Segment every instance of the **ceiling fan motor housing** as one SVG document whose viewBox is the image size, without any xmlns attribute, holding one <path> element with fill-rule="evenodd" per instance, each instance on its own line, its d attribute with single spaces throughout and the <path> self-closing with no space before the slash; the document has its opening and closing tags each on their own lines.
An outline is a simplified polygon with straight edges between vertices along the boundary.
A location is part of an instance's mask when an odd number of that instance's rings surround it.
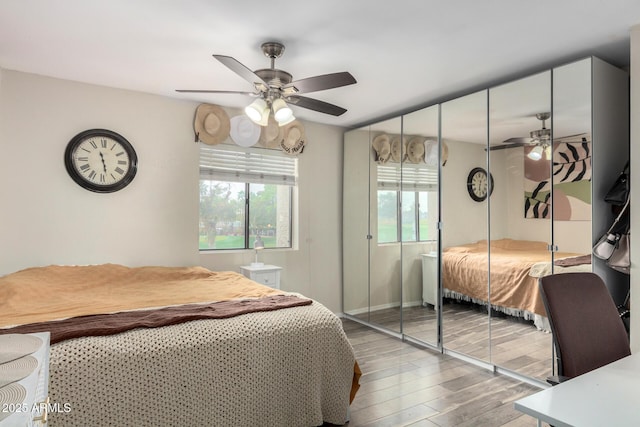
<svg viewBox="0 0 640 427">
<path fill-rule="evenodd" d="M 537 119 L 542 121 L 542 128 L 537 130 L 531 131 L 530 136 L 531 138 L 542 142 L 550 140 L 551 134 L 551 130 L 546 128 L 545 121 L 550 118 L 550 112 L 545 112 L 543 113 L 537 113 L 536 116 Z"/>
<path fill-rule="evenodd" d="M 261 69 L 253 72 L 258 76 L 264 81 L 269 84 L 270 87 L 274 87 L 279 89 L 281 87 L 292 82 L 292 75 L 288 72 L 276 69 Z"/>
<path fill-rule="evenodd" d="M 272 59 L 279 58 L 283 55 L 285 49 L 284 45 L 278 42 L 266 42 L 261 45 L 261 48 L 265 56 Z"/>
</svg>

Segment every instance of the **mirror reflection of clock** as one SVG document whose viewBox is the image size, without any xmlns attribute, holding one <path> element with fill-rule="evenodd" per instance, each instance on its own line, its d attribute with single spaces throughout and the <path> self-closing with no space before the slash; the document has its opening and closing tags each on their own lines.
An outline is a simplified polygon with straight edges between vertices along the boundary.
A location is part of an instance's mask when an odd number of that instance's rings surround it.
<svg viewBox="0 0 640 427">
<path fill-rule="evenodd" d="M 467 179 L 467 187 L 469 195 L 474 201 L 479 202 L 484 201 L 487 197 L 487 193 L 491 194 L 493 192 L 494 182 L 491 174 L 487 175 L 487 172 L 483 168 L 477 167 L 471 170 Z"/>
</svg>

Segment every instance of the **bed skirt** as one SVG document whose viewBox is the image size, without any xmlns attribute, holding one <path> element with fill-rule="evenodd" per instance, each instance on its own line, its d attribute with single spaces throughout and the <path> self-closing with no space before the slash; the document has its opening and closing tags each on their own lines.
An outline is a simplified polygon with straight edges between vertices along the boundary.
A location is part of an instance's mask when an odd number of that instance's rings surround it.
<svg viewBox="0 0 640 427">
<path fill-rule="evenodd" d="M 550 325 L 547 317 L 525 310 L 514 308 L 492 305 L 491 308 L 496 311 L 506 314 L 510 316 L 522 318 L 533 322 L 534 326 L 540 331 L 549 332 L 551 331 Z M 470 302 L 487 307 L 489 304 L 487 301 L 474 298 L 468 296 L 445 288 L 443 291 L 443 297 L 453 299 L 460 301 Z"/>
</svg>

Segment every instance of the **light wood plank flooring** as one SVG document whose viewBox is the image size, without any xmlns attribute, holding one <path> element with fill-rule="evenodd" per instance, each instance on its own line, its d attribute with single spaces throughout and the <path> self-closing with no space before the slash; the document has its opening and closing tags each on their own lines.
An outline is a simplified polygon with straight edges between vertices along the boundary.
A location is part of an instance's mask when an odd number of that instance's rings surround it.
<svg viewBox="0 0 640 427">
<path fill-rule="evenodd" d="M 358 362 L 363 372 L 360 389 L 351 407 L 350 427 L 379 426 L 397 427 L 406 426 L 502 426 L 515 427 L 536 425 L 536 420 L 513 409 L 513 401 L 540 390 L 535 387 L 473 365 L 447 355 L 417 347 L 348 319 L 343 319 L 344 329 L 355 351 Z"/>
<path fill-rule="evenodd" d="M 490 361 L 496 365 L 542 381 L 552 374 L 552 335 L 538 330 L 531 322 L 494 312 L 491 319 L 491 337 L 489 341 L 489 322 L 486 309 L 480 305 L 452 302 L 443 303 L 443 330 L 445 347 L 484 361 Z M 436 319 L 437 313 L 431 308 L 416 306 L 403 308 L 403 333 L 409 336 L 433 344 L 437 342 Z M 377 311 L 358 317 L 391 330 L 399 331 L 400 319 L 399 307 Z"/>
</svg>

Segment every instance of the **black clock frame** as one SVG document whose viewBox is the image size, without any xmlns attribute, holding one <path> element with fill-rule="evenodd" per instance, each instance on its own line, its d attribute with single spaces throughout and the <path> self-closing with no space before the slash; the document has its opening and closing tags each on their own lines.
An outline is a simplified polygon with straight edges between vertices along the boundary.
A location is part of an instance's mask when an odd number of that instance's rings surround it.
<svg viewBox="0 0 640 427">
<path fill-rule="evenodd" d="M 110 193 L 118 191 L 129 185 L 134 178 L 137 172 L 137 168 L 138 158 L 135 150 L 129 141 L 121 135 L 113 131 L 105 129 L 90 129 L 80 133 L 73 137 L 67 145 L 64 156 L 64 160 L 66 169 L 71 178 L 80 186 L 90 191 L 98 193 Z M 108 185 L 99 185 L 87 180 L 74 166 L 73 157 L 75 150 L 81 143 L 87 139 L 102 136 L 111 138 L 117 141 L 124 149 L 128 154 L 130 166 L 122 180 L 114 184 Z"/>
<path fill-rule="evenodd" d="M 474 167 L 470 172 L 467 178 L 467 189 L 470 196 L 474 201 L 479 202 L 486 200 L 487 196 L 491 196 L 494 186 L 494 181 L 492 176 L 489 172 L 489 175 L 486 170 L 480 167 Z M 474 193 L 472 180 L 474 175 L 480 172 L 486 176 L 488 175 L 487 183 L 488 187 L 487 192 L 484 196 L 479 196 Z"/>
</svg>

